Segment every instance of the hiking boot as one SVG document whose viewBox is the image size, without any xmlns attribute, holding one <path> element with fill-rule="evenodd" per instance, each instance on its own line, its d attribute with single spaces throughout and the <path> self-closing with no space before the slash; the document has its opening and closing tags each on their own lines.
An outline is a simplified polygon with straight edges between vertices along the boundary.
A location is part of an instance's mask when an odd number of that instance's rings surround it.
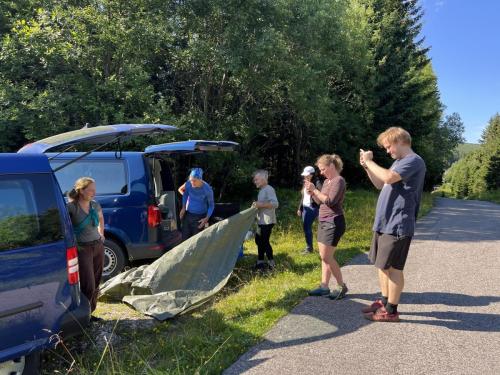
<svg viewBox="0 0 500 375">
<path fill-rule="evenodd" d="M 308 292 L 308 295 L 311 296 L 315 296 L 319 297 L 322 296 L 326 296 L 330 294 L 330 289 L 321 286 Z"/>
<path fill-rule="evenodd" d="M 338 300 L 344 298 L 345 296 L 348 291 L 348 289 L 345 283 L 341 286 L 339 285 L 329 294 L 329 298 L 333 300 Z"/>
<path fill-rule="evenodd" d="M 389 314 L 385 308 L 386 307 L 382 307 L 378 309 L 373 313 L 369 313 L 365 314 L 364 315 L 365 318 L 371 321 L 378 322 L 400 322 L 399 313 L 397 312 L 393 314 Z"/>
<path fill-rule="evenodd" d="M 384 305 L 381 299 L 376 299 L 370 306 L 366 306 L 362 308 L 362 312 L 366 314 L 369 313 L 375 313 L 379 308 L 384 307 Z"/>
<path fill-rule="evenodd" d="M 301 253 L 302 255 L 306 255 L 311 254 L 313 253 L 313 249 L 311 248 L 305 248 Z"/>
<path fill-rule="evenodd" d="M 263 272 L 264 272 L 267 266 L 267 264 L 263 262 L 259 263 L 256 263 L 253 269 L 256 271 Z"/>
</svg>

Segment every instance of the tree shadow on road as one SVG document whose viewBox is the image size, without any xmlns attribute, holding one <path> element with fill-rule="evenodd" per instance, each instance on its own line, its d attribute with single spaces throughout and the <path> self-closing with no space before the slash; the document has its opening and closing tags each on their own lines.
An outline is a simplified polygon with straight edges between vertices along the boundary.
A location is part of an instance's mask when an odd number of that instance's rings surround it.
<svg viewBox="0 0 500 375">
<path fill-rule="evenodd" d="M 487 306 L 493 303 L 500 302 L 500 296 L 472 296 L 464 294 L 441 292 L 424 292 L 420 293 L 412 292 L 403 292 L 401 299 L 401 304 L 414 304 L 418 305 L 439 304 L 450 306 L 457 306 L 472 307 Z M 377 294 L 349 294 L 350 298 L 358 298 L 362 299 L 373 300 L 380 296 Z"/>
<path fill-rule="evenodd" d="M 284 318 L 268 334 L 266 339 L 243 356 L 233 367 L 228 369 L 225 374 L 239 374 L 259 365 L 269 358 L 255 358 L 256 354 L 263 351 L 306 344 L 329 339 L 352 333 L 372 323 L 364 319 L 359 310 L 380 295 L 376 293 L 369 294 L 349 294 L 346 299 L 339 301 L 331 301 L 326 298 L 308 297 Z M 453 330 L 487 332 L 500 332 L 500 315 L 494 314 L 451 311 L 430 311 L 428 312 L 417 312 L 401 313 L 402 322 L 407 323 L 431 325 L 443 327 Z M 405 304 L 430 305 L 438 304 L 457 307 L 477 307 L 486 306 L 500 302 L 500 296 L 471 296 L 463 294 L 440 292 L 431 292 L 417 293 L 409 292 L 403 294 L 401 302 Z M 267 309 L 280 306 L 283 301 L 277 301 L 262 308 Z M 284 296 L 284 301 L 291 297 L 296 299 L 296 296 Z M 257 311 L 248 310 L 246 314 L 252 314 Z M 412 315 L 421 319 L 411 319 Z M 361 259 L 359 263 L 363 263 L 366 259 Z M 294 291 L 294 295 L 302 291 Z M 366 300 L 366 304 L 358 300 Z"/>
<path fill-rule="evenodd" d="M 488 332 L 500 332 L 500 314 L 476 313 L 470 312 L 450 311 L 408 312 L 400 311 L 401 317 L 405 323 L 411 323 L 441 326 L 454 330 Z M 424 292 L 420 293 L 410 292 L 404 292 L 401 298 L 401 304 L 424 305 L 441 305 L 457 307 L 481 307 L 500 302 L 500 296 L 474 296 L 458 293 L 436 292 Z M 350 298 L 373 299 L 377 298 L 378 294 L 352 294 Z M 425 318 L 430 318 L 433 320 L 422 320 L 410 319 L 411 316 L 419 316 Z"/>
<path fill-rule="evenodd" d="M 445 327 L 451 330 L 481 332 L 500 332 L 500 314 L 475 313 L 451 311 L 433 311 L 431 312 L 414 312 L 406 314 L 403 319 L 405 323 L 412 323 L 436 326 Z M 408 319 L 407 316 L 418 316 L 426 318 L 433 318 L 433 320 L 417 320 Z"/>
<path fill-rule="evenodd" d="M 266 358 L 253 358 L 258 352 L 301 345 L 325 340 L 349 334 L 371 323 L 362 317 L 361 310 L 367 304 L 348 298 L 337 301 L 333 301 L 325 297 L 307 297 L 287 315 L 283 317 L 280 323 L 271 329 L 266 338 L 258 345 L 245 354 L 235 365 L 227 370 L 224 374 L 240 374 L 266 361 Z M 305 293 L 305 290 L 293 290 L 280 300 L 265 305 L 262 309 L 280 308 L 289 298 L 296 298 L 298 294 Z M 244 312 L 251 315 L 259 311 L 251 309 Z"/>
</svg>

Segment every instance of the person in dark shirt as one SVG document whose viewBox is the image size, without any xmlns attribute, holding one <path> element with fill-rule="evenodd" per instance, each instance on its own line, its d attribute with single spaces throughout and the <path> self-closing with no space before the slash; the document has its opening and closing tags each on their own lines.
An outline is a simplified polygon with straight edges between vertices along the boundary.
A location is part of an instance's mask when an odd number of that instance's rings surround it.
<svg viewBox="0 0 500 375">
<path fill-rule="evenodd" d="M 404 285 L 404 278 L 403 271 L 414 232 L 422 194 L 426 170 L 425 161 L 411 149 L 411 136 L 407 131 L 399 127 L 391 127 L 379 135 L 377 141 L 395 161 L 389 169 L 385 169 L 373 161 L 373 152 L 360 150 L 360 163 L 366 171 L 374 186 L 381 191 L 378 199 L 373 229 L 373 237 L 369 257 L 371 261 L 378 270 L 379 281 L 381 290 L 381 298 L 363 309 L 366 318 L 373 321 L 390 322 L 395 322 L 399 321 L 398 305 Z"/>
</svg>

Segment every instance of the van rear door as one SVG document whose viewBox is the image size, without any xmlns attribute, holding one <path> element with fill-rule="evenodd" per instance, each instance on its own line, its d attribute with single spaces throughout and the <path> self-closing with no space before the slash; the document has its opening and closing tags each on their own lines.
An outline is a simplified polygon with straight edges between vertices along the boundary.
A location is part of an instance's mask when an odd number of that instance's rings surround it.
<svg viewBox="0 0 500 375">
<path fill-rule="evenodd" d="M 155 194 L 153 200 L 159 211 L 158 221 L 155 234 L 161 238 L 167 249 L 173 247 L 182 240 L 179 230 L 178 210 L 179 212 L 177 191 L 170 167 L 164 159 L 176 155 L 192 155 L 210 152 L 231 152 L 238 149 L 239 143 L 228 141 L 204 140 L 190 140 L 186 141 L 153 145 L 146 147 L 144 153 L 148 159 L 148 163 L 151 174 L 152 190 Z"/>
</svg>

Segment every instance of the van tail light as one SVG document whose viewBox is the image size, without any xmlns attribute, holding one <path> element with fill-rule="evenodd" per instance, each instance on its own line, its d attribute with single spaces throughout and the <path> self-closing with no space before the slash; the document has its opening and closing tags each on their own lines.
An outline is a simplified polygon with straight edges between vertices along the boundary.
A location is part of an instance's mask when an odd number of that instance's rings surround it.
<svg viewBox="0 0 500 375">
<path fill-rule="evenodd" d="M 79 275 L 78 256 L 77 247 L 72 247 L 67 249 L 67 262 L 68 280 L 70 285 L 74 285 L 79 283 Z"/>
<path fill-rule="evenodd" d="M 161 221 L 161 213 L 158 207 L 154 205 L 149 205 L 148 208 L 148 223 L 149 227 L 156 227 L 160 225 Z"/>
</svg>

